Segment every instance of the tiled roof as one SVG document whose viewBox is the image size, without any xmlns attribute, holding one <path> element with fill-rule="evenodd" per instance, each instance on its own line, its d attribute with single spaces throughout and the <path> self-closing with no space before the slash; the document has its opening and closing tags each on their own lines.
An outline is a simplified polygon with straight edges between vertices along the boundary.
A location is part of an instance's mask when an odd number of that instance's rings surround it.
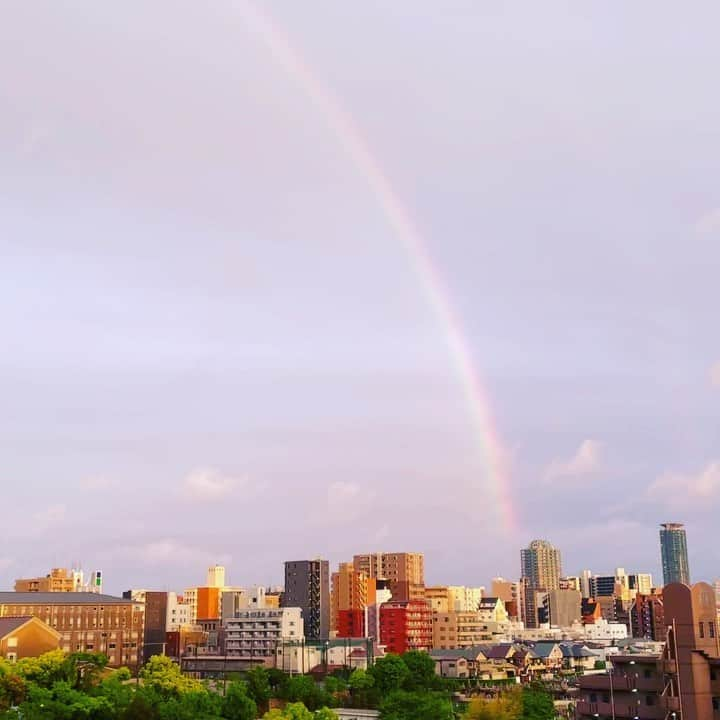
<svg viewBox="0 0 720 720">
<path fill-rule="evenodd" d="M 132 604 L 131 600 L 105 595 L 87 592 L 0 592 L 0 605 L 109 605 Z"/>
</svg>

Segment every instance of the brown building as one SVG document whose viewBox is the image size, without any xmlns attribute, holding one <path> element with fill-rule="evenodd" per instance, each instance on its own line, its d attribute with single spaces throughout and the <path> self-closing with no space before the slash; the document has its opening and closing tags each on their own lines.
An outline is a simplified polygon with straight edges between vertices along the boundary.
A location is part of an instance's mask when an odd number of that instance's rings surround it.
<svg viewBox="0 0 720 720">
<path fill-rule="evenodd" d="M 72 592 L 79 589 L 79 581 L 72 571 L 62 568 L 53 568 L 47 576 L 34 578 L 18 579 L 15 582 L 15 592 Z"/>
<path fill-rule="evenodd" d="M 433 649 L 456 649 L 474 647 L 493 638 L 487 622 L 483 620 L 481 612 L 432 612 L 432 643 Z"/>
<path fill-rule="evenodd" d="M 424 600 L 424 556 L 420 553 L 375 553 L 354 556 L 353 561 L 354 569 L 363 573 L 369 578 L 378 578 L 387 580 L 394 601 L 403 602 L 410 600 Z"/>
<path fill-rule="evenodd" d="M 59 648 L 61 637 L 59 633 L 37 618 L 30 616 L 24 617 L 8 617 L 0 618 L 0 657 L 13 662 L 26 657 L 37 657 L 45 653 Z"/>
<path fill-rule="evenodd" d="M 580 679 L 580 698 L 577 704 L 577 718 L 635 718 L 639 720 L 663 720 L 670 717 L 679 720 L 712 720 L 720 718 L 720 642 L 714 592 L 708 583 L 698 583 L 692 587 L 679 583 L 671 583 L 663 589 L 664 615 L 667 632 L 666 645 L 663 655 L 635 655 L 613 656 L 611 669 L 607 674 L 586 676 Z"/>
<path fill-rule="evenodd" d="M 60 634 L 60 648 L 67 652 L 85 651 L 106 653 L 111 666 L 137 666 L 142 659 L 144 623 L 143 605 L 126 599 L 86 592 L 59 593 L 55 592 L 0 592 L 0 618 L 23 616 L 37 617 Z"/>
<path fill-rule="evenodd" d="M 666 628 L 663 596 L 662 591 L 656 591 L 648 595 L 638 594 L 630 608 L 631 637 L 644 638 L 662 642 L 666 639 Z"/>
</svg>

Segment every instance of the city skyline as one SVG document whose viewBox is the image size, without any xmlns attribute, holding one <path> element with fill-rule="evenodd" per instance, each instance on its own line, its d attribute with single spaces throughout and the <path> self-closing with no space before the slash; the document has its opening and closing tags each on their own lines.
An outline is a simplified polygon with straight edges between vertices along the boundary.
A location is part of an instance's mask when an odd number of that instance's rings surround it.
<svg viewBox="0 0 720 720">
<path fill-rule="evenodd" d="M 324 556 L 335 566 L 358 552 L 398 548 L 425 552 L 428 581 L 488 584 L 493 576 L 515 577 L 518 550 L 538 536 L 561 548 L 566 572 L 621 566 L 661 577 L 656 525 L 677 517 L 688 527 L 693 579 L 720 576 L 720 553 L 709 540 L 720 497 L 720 347 L 715 329 L 720 248 L 720 98 L 713 88 L 720 6 L 703 3 L 679 26 L 675 13 L 643 3 L 629 7 L 493 7 L 462 1 L 440 17 L 435 3 L 398 0 L 392 13 L 379 3 L 263 3 L 264 19 L 243 3 L 178 7 L 166 0 L 141 9 L 81 1 L 70 9 L 42 0 L 9 6 L 0 29 L 0 327 L 0 440 L 6 533 L 17 541 L 0 547 L 0 586 L 25 573 L 73 563 L 104 570 L 107 587 L 192 585 L 195 569 L 222 562 L 237 582 L 279 584 L 285 558 Z"/>
</svg>

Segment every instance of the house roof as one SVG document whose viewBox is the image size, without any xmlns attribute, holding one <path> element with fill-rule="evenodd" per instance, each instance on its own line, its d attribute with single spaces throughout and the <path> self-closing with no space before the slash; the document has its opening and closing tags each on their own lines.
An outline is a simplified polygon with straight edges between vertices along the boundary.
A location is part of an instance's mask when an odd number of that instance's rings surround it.
<svg viewBox="0 0 720 720">
<path fill-rule="evenodd" d="M 537 656 L 543 658 L 548 657 L 557 646 L 558 644 L 554 642 L 544 642 L 540 641 L 542 642 L 537 642 L 533 645 L 533 649 Z"/>
<path fill-rule="evenodd" d="M 138 603 L 127 599 L 106 595 L 87 592 L 0 592 L 0 605 L 125 605 Z"/>
<path fill-rule="evenodd" d="M 0 618 L 0 639 L 4 638 L 29 623 L 35 623 L 40 625 L 43 629 L 59 638 L 60 634 L 56 630 L 37 618 L 32 616 L 19 616 L 15 617 L 4 617 Z"/>
<path fill-rule="evenodd" d="M 479 646 L 448 649 L 434 649 L 430 651 L 431 657 L 436 660 L 464 658 L 470 661 L 475 661 L 479 659 L 485 659 L 487 650 L 486 648 Z"/>
</svg>

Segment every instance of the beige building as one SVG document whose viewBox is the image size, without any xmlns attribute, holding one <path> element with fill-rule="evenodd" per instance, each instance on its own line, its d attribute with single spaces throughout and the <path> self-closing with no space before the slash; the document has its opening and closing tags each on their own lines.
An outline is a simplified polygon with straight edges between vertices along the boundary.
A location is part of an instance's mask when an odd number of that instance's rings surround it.
<svg viewBox="0 0 720 720">
<path fill-rule="evenodd" d="M 424 556 L 420 553 L 382 553 L 377 553 L 354 556 L 353 561 L 354 569 L 365 574 L 369 578 L 387 579 L 394 601 L 405 601 L 425 598 L 424 591 Z"/>
<path fill-rule="evenodd" d="M 0 618 L 35 616 L 60 634 L 60 648 L 66 652 L 86 651 L 91 652 L 102 652 L 108 656 L 110 666 L 137 666 L 142 659 L 144 626 L 144 609 L 142 604 L 126 599 L 86 592 L 0 592 Z"/>
<path fill-rule="evenodd" d="M 433 636 L 432 645 L 433 649 L 450 649 L 471 647 L 492 639 L 492 634 L 487 623 L 482 620 L 479 612 L 434 612 L 432 617 L 433 625 Z"/>
</svg>

